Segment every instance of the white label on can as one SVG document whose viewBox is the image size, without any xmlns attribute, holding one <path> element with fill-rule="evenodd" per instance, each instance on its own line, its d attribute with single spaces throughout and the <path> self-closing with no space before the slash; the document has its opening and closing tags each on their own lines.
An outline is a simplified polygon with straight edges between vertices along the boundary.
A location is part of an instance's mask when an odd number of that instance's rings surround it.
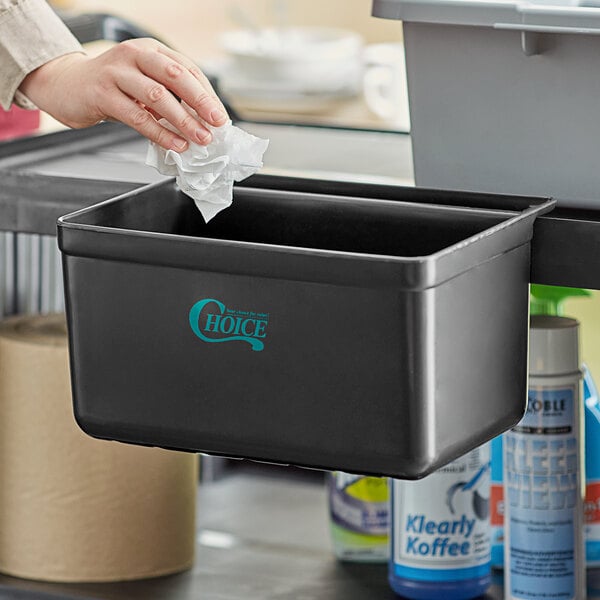
<svg viewBox="0 0 600 600">
<path fill-rule="evenodd" d="M 576 536 L 576 516 L 578 497 L 580 493 L 579 448 L 576 433 L 576 388 L 572 386 L 529 388 L 527 413 L 519 425 L 504 436 L 505 489 L 510 518 L 504 527 L 509 527 L 510 555 L 510 597 L 528 600 L 570 600 L 575 598 L 576 576 L 575 570 Z"/>
<path fill-rule="evenodd" d="M 394 481 L 393 569 L 395 576 L 424 581 L 463 580 L 484 576 L 489 573 L 490 551 L 489 502 L 489 471 L 490 467 L 489 446 L 485 445 L 458 459 L 420 481 Z"/>
</svg>

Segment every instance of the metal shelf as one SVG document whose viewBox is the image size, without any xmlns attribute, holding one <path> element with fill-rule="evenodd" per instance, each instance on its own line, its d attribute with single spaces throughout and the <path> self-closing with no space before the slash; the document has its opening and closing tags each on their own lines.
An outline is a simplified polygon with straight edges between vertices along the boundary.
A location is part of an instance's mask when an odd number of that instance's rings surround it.
<svg viewBox="0 0 600 600">
<path fill-rule="evenodd" d="M 56 221 L 58 217 L 106 199 L 114 197 L 138 187 L 138 183 L 115 182 L 57 177 L 51 177 L 35 174 L 1 172 L 0 176 L 2 183 L 0 189 L 0 230 L 50 235 L 56 235 Z"/>
<path fill-rule="evenodd" d="M 131 164 L 138 171 L 129 179 L 131 165 L 118 163 L 119 152 L 110 157 L 112 168 L 120 168 L 117 177 L 110 181 L 103 178 L 100 167 L 98 177 L 78 178 L 44 174 L 44 166 L 53 161 L 71 158 L 81 161 L 86 155 L 92 163 L 115 148 L 126 148 L 128 143 L 134 142 L 140 138 L 135 132 L 119 124 L 105 123 L 86 130 L 72 130 L 0 144 L 0 230 L 47 234 L 55 234 L 55 223 L 58 216 L 128 191 L 152 180 L 139 164 Z M 585 210 L 558 208 L 536 221 L 532 249 L 531 282 L 600 289 L 600 199 L 598 210 Z M 394 198 L 396 186 L 390 185 L 256 175 L 243 182 L 245 187 L 263 187 L 320 193 L 324 192 L 375 198 Z"/>
</svg>

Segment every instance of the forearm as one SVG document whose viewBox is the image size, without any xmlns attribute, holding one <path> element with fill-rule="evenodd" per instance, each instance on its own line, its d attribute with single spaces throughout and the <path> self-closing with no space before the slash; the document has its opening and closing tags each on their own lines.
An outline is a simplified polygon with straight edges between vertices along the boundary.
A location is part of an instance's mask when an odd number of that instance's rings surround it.
<svg viewBox="0 0 600 600">
<path fill-rule="evenodd" d="M 15 93 L 26 76 L 40 66 L 60 56 L 75 52 L 81 52 L 82 48 L 75 38 L 47 4 L 42 0 L 0 0 L 0 105 L 7 110 L 13 101 Z"/>
</svg>

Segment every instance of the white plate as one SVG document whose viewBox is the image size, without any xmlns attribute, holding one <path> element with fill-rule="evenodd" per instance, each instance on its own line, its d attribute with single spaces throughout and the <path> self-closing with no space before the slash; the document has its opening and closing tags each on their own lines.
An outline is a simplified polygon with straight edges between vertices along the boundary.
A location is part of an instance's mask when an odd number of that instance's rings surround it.
<svg viewBox="0 0 600 600">
<path fill-rule="evenodd" d="M 238 102 L 248 109 L 266 111 L 312 113 L 329 110 L 334 105 L 357 96 L 359 92 L 358 85 L 354 84 L 329 88 L 323 84 L 307 86 L 301 83 L 295 84 L 276 81 L 250 81 L 230 63 L 222 66 L 218 74 L 220 92 L 234 103 Z"/>
</svg>

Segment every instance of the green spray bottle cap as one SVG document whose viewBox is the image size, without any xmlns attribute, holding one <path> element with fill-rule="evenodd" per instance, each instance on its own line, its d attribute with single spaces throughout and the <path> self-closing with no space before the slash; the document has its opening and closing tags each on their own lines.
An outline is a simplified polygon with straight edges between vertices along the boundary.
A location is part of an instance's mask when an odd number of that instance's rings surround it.
<svg viewBox="0 0 600 600">
<path fill-rule="evenodd" d="M 531 295 L 530 306 L 530 310 L 531 314 L 561 316 L 563 315 L 563 303 L 567 298 L 579 296 L 591 296 L 590 292 L 580 288 L 576 288 L 536 284 L 532 284 L 530 288 Z"/>
</svg>

